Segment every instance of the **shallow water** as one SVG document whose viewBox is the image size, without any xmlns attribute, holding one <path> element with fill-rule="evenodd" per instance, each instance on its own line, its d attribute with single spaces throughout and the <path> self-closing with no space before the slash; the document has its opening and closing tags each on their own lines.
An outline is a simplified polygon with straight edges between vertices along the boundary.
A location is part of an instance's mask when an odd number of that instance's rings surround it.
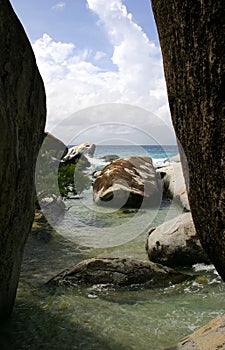
<svg viewBox="0 0 225 350">
<path fill-rule="evenodd" d="M 64 269 L 86 258 L 116 256 L 137 258 L 143 260 L 147 260 L 145 245 L 147 234 L 146 230 L 131 241 L 118 246 L 106 247 L 86 247 L 77 243 L 77 236 L 71 233 L 71 221 L 74 216 L 74 222 L 83 221 L 89 211 L 90 222 L 79 226 L 80 235 L 78 241 L 83 241 L 82 232 L 89 229 L 95 225 L 102 229 L 107 225 L 117 230 L 119 223 L 124 228 L 136 214 L 135 212 L 125 213 L 121 211 L 109 213 L 107 219 L 101 212 L 91 216 L 89 207 L 83 208 L 78 201 L 68 201 L 67 205 L 72 207 L 68 212 L 64 223 L 59 230 L 53 233 L 51 238 L 48 242 L 34 235 L 30 235 L 26 246 L 15 309 L 11 319 L 0 331 L 0 341 L 1 349 L 64 349 L 103 350 L 112 349 L 159 350 L 171 346 L 196 329 L 221 313 L 225 311 L 224 304 L 225 286 L 215 272 L 212 266 L 196 265 L 191 272 L 201 276 L 196 279 L 176 285 L 170 285 L 166 288 L 160 288 L 148 289 L 143 286 L 115 289 L 111 287 L 100 285 L 73 289 L 63 287 L 51 288 L 43 285 L 53 276 Z M 154 226 L 166 218 L 174 217 L 181 211 L 175 206 L 165 202 L 149 226 Z"/>
<path fill-rule="evenodd" d="M 195 279 L 165 288 L 148 289 L 143 286 L 115 289 L 109 286 L 97 285 L 90 287 L 69 288 L 61 287 L 50 288 L 44 284 L 58 273 L 84 259 L 92 257 L 128 257 L 148 261 L 145 244 L 149 230 L 165 221 L 175 217 L 181 213 L 181 209 L 167 201 L 163 201 L 159 210 L 120 210 L 100 208 L 93 204 L 91 192 L 87 191 L 80 200 L 69 200 L 65 202 L 69 209 L 63 221 L 53 231 L 50 239 L 44 234 L 31 234 L 26 245 L 15 307 L 12 317 L 0 330 L 0 350 L 7 350 L 65 350 L 79 349 L 84 350 L 162 350 L 175 344 L 182 338 L 225 311 L 224 303 L 225 287 L 212 266 L 196 265 L 190 270 L 185 271 L 196 275 Z M 160 147 L 151 148 L 153 158 L 161 160 L 176 153 L 176 148 L 167 147 L 167 154 L 162 154 Z M 113 147 L 109 148 L 107 154 L 130 155 L 131 149 Z M 98 157 L 107 153 L 101 146 L 97 151 Z M 103 165 L 99 160 L 93 159 L 95 168 Z"/>
</svg>

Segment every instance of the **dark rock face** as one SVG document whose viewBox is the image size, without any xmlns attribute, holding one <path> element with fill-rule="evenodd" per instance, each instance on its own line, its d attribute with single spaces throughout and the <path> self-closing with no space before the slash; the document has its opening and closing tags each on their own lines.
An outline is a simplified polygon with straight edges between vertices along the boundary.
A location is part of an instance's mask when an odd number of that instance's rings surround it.
<svg viewBox="0 0 225 350">
<path fill-rule="evenodd" d="M 17 288 L 24 245 L 32 224 L 34 213 L 34 172 L 37 154 L 42 141 L 46 114 L 45 93 L 43 83 L 36 65 L 34 54 L 24 31 L 8 0 L 0 0 L 0 45 L 1 49 L 0 62 L 0 128 L 1 140 L 0 161 L 1 165 L 0 180 L 0 195 L 1 199 L 0 226 L 0 319 L 4 320 L 12 311 Z"/>
<path fill-rule="evenodd" d="M 164 265 L 173 267 L 184 266 L 191 266 L 197 263 L 209 263 L 209 260 L 202 247 L 196 234 L 195 228 L 192 219 L 191 213 L 184 213 L 173 219 L 167 221 L 150 232 L 147 242 L 146 247 L 150 261 Z"/>
<path fill-rule="evenodd" d="M 149 283 L 150 286 L 163 285 L 171 282 L 178 283 L 191 277 L 188 275 L 182 274 L 168 268 L 151 263 L 152 264 L 141 261 L 129 259 L 115 258 L 92 258 L 81 262 L 69 269 L 64 271 L 52 279 L 46 284 L 51 285 L 64 285 L 75 286 L 78 284 L 90 285 L 99 284 L 111 284 L 115 286 L 128 286 L 134 284 L 138 284 Z"/>
<path fill-rule="evenodd" d="M 160 205 L 162 194 L 161 182 L 159 182 L 156 172 L 152 164 L 152 161 L 150 157 L 136 156 L 126 158 L 125 160 L 121 158 L 114 161 L 105 167 L 103 169 L 98 175 L 93 185 L 93 196 L 96 204 L 104 206 L 110 206 L 119 208 L 124 207 L 130 207 L 137 208 L 143 205 L 143 206 L 156 207 Z"/>
<path fill-rule="evenodd" d="M 225 43 L 224 26 L 225 8 L 223 0 L 195 1 L 195 2 L 175 0 L 151 0 L 158 30 L 163 56 L 165 75 L 172 118 L 176 134 L 183 148 L 187 161 L 186 163 L 181 151 L 181 159 L 189 196 L 189 201 L 195 226 L 202 245 L 221 276 L 225 282 L 225 170 L 225 101 L 224 97 L 225 85 L 225 76 L 224 72 L 225 60 L 224 49 Z M 190 170 L 188 175 L 187 166 Z"/>
</svg>

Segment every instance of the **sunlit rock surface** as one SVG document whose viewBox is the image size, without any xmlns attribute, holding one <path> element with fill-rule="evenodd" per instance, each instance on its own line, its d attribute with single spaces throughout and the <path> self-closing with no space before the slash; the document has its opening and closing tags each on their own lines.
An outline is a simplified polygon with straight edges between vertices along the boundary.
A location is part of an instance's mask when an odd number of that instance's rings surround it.
<svg viewBox="0 0 225 350">
<path fill-rule="evenodd" d="M 172 347 L 166 350 L 221 350 L 225 349 L 225 314 L 222 315 L 211 321 L 199 329 L 191 335 L 182 340 L 177 346 Z"/>
<path fill-rule="evenodd" d="M 104 206 L 119 207 L 117 208 L 126 207 L 132 207 L 136 208 L 141 206 L 146 207 L 159 207 L 162 196 L 162 192 L 161 179 L 159 179 L 154 168 L 150 157 L 140 156 L 132 156 L 125 159 L 120 158 L 107 165 L 98 175 L 93 185 L 93 197 L 96 204 Z"/>
</svg>

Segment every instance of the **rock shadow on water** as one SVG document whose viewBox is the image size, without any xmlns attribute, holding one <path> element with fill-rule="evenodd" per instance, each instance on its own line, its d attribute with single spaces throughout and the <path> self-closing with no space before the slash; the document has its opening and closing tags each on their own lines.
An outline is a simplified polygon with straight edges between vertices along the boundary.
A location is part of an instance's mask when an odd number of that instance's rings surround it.
<svg viewBox="0 0 225 350">
<path fill-rule="evenodd" d="M 114 349 L 128 350 L 123 345 L 114 341 L 110 343 L 109 338 L 91 329 L 87 320 L 72 321 L 70 317 L 63 314 L 56 310 L 47 309 L 46 305 L 43 303 L 42 307 L 38 307 L 38 302 L 32 303 L 27 300 L 17 300 L 14 311 L 10 319 L 0 326 L 0 346 L 1 350 L 23 350 L 27 349 L 36 350 L 66 350 L 70 349 L 97 350 L 101 349 L 108 350 L 116 350 Z"/>
</svg>

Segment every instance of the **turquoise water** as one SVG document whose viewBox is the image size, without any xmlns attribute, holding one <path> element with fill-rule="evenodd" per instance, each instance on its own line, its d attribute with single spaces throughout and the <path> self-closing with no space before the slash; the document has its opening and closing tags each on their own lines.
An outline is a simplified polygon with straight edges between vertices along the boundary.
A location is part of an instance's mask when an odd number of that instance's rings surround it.
<svg viewBox="0 0 225 350">
<path fill-rule="evenodd" d="M 112 154 L 117 155 L 121 157 L 140 155 L 143 155 L 150 156 L 154 159 L 163 159 L 168 158 L 178 153 L 178 150 L 177 145 L 163 145 L 165 146 L 159 145 L 126 145 L 128 146 L 122 145 L 97 145 L 94 156 L 98 158 L 107 154 Z"/>
<path fill-rule="evenodd" d="M 45 239 L 45 235 L 31 234 L 27 242 L 15 307 L 12 317 L 0 330 L 0 348 L 20 350 L 26 349 L 55 350 L 67 349 L 98 350 L 127 350 L 131 349 L 140 350 L 160 350 L 173 345 L 205 323 L 225 311 L 224 303 L 225 287 L 211 265 L 197 264 L 187 271 L 197 276 L 193 280 L 162 288 L 147 289 L 143 286 L 135 286 L 117 289 L 102 285 L 95 285 L 91 287 L 67 288 L 63 287 L 51 288 L 44 285 L 48 280 L 61 271 L 84 259 L 92 257 L 130 257 L 148 261 L 145 249 L 145 244 L 148 232 L 150 228 L 178 215 L 182 210 L 170 202 L 164 201 L 158 211 L 151 210 L 133 211 L 114 210 L 110 211 L 95 206 L 92 201 L 91 192 L 87 191 L 80 200 L 69 200 L 65 202 L 69 209 L 63 221 L 52 233 L 50 239 Z M 117 154 L 110 149 L 107 154 Z M 165 159 L 160 153 L 157 159 Z M 94 165 L 99 164 L 98 160 L 94 159 Z"/>
</svg>

